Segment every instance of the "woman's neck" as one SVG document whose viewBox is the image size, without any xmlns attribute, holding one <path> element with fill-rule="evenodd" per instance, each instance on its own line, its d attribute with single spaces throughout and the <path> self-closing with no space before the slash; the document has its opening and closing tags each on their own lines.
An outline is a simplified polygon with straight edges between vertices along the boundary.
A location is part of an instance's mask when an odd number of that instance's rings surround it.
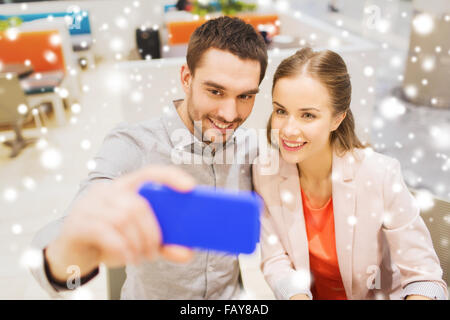
<svg viewBox="0 0 450 320">
<path fill-rule="evenodd" d="M 309 185 L 319 185 L 328 181 L 331 175 L 332 168 L 332 164 L 333 152 L 331 146 L 327 145 L 322 151 L 317 153 L 313 156 L 297 164 L 298 169 L 299 171 L 300 179 L 305 182 Z"/>
</svg>

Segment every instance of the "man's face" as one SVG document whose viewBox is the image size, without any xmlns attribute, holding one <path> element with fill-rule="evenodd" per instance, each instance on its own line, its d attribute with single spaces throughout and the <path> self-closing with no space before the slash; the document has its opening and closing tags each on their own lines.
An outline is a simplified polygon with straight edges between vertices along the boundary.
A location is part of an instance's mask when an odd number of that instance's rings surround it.
<svg viewBox="0 0 450 320">
<path fill-rule="evenodd" d="M 259 89 L 260 63 L 256 60 L 243 60 L 229 52 L 211 48 L 205 52 L 195 70 L 194 77 L 186 65 L 182 67 L 182 83 L 186 95 L 188 115 L 196 130 L 202 130 L 203 140 L 217 143 L 224 142 L 232 135 L 233 131 L 243 123 L 250 114 L 254 104 L 255 96 Z"/>
</svg>

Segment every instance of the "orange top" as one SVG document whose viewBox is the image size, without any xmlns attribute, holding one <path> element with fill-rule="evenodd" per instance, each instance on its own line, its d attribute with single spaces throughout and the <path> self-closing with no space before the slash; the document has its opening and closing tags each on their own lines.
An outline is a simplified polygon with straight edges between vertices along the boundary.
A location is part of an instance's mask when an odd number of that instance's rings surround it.
<svg viewBox="0 0 450 320">
<path fill-rule="evenodd" d="M 347 300 L 345 291 L 340 273 L 336 250 L 334 220 L 332 197 L 321 209 L 316 209 L 312 208 L 302 189 L 301 191 L 304 216 L 308 240 L 309 249 L 310 267 L 313 282 L 311 290 L 314 300 Z"/>
</svg>

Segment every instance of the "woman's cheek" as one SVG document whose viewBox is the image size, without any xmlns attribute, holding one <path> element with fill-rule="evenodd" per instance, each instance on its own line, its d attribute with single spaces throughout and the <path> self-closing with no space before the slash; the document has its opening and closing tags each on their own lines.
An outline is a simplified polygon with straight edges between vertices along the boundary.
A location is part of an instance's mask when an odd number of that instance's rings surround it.
<svg viewBox="0 0 450 320">
<path fill-rule="evenodd" d="M 283 121 L 279 119 L 277 119 L 275 115 L 274 117 L 273 115 L 271 124 L 272 134 L 274 135 L 277 137 L 278 137 L 281 130 L 283 126 Z"/>
</svg>

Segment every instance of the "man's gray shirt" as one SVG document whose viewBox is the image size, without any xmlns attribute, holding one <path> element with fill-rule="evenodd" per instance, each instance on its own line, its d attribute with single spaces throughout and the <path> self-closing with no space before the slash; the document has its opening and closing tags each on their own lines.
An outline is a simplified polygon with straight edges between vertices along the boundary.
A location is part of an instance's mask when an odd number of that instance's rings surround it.
<svg viewBox="0 0 450 320">
<path fill-rule="evenodd" d="M 250 165 L 256 156 L 256 145 L 246 132 L 240 128 L 228 141 L 225 146 L 216 144 L 215 148 L 202 142 L 188 131 L 177 112 L 175 106 L 171 106 L 160 118 L 141 122 L 136 124 L 123 124 L 112 130 L 106 137 L 95 159 L 96 167 L 81 184 L 79 190 L 72 203 L 93 183 L 110 181 L 149 164 L 177 165 L 195 178 L 198 184 L 234 190 L 252 190 Z M 121 299 L 238 299 L 241 292 L 239 277 L 240 272 L 237 256 L 221 254 L 208 251 L 195 251 L 193 260 L 186 264 L 178 264 L 161 259 L 151 262 L 145 262 L 137 266 L 127 265 L 126 270 L 127 277 L 121 292 Z M 64 216 L 39 231 L 32 243 L 32 247 L 42 250 L 57 236 L 64 220 Z M 43 266 L 30 270 L 43 288 L 53 297 L 59 297 L 58 292 L 47 279 Z"/>
</svg>

